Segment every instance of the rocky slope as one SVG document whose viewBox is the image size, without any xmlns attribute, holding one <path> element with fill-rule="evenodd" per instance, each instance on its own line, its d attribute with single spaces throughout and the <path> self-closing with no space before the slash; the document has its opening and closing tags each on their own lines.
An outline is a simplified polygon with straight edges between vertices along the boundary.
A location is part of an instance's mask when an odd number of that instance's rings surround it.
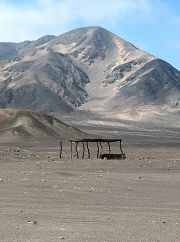
<svg viewBox="0 0 180 242">
<path fill-rule="evenodd" d="M 149 107 L 154 107 L 179 110 L 180 106 L 180 72 L 164 61 L 136 48 L 131 44 L 108 31 L 100 27 L 88 27 L 71 31 L 59 36 L 45 36 L 35 41 L 27 41 L 20 43 L 0 43 L 0 108 L 13 107 L 23 107 L 35 110 L 40 110 L 49 113 L 65 113 L 80 110 L 95 112 L 100 114 L 130 112 L 135 109 L 140 110 L 144 110 Z"/>
<path fill-rule="evenodd" d="M 78 138 L 87 137 L 87 135 L 79 130 L 71 127 L 65 124 L 59 120 L 51 116 L 36 112 L 28 111 L 30 110 L 10 109 L 4 109 L 0 110 L 0 133 L 1 137 L 13 137 L 11 136 L 32 137 L 36 138 L 40 137 L 45 138 L 49 137 L 56 138 L 62 140 L 66 140 Z"/>
</svg>

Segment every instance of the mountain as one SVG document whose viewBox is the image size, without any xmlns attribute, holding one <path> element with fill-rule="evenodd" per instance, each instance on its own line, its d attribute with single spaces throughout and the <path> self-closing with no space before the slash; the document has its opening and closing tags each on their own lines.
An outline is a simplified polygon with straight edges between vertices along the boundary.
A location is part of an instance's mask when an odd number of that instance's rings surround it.
<svg viewBox="0 0 180 242">
<path fill-rule="evenodd" d="M 59 120 L 51 116 L 43 114 L 44 113 L 33 112 L 28 110 L 18 109 L 1 109 L 0 112 L 0 133 L 1 137 L 10 137 L 15 136 L 28 137 L 32 137 L 39 138 L 37 137 L 46 138 L 56 138 L 61 140 L 65 140 L 79 138 L 87 137 L 87 134 L 84 133 L 77 129 L 71 127 L 65 124 Z"/>
<path fill-rule="evenodd" d="M 0 105 L 2 108 L 7 107 L 24 107 L 29 108 L 35 110 L 40 110 L 46 112 L 64 111 L 65 112 L 72 111 L 73 107 L 79 106 L 87 95 L 86 91 L 83 89 L 84 85 L 88 82 L 88 78 L 86 74 L 74 65 L 71 60 L 67 56 L 60 53 L 53 52 L 49 52 L 45 55 L 41 56 L 36 59 L 23 62 L 17 62 L 12 65 L 8 65 L 2 72 L 7 74 L 4 81 L 0 83 Z"/>
<path fill-rule="evenodd" d="M 122 39 L 110 32 L 100 27 L 88 27 L 74 30 L 58 36 L 45 36 L 35 41 L 27 41 L 19 43 L 0 43 L 0 108 L 15 107 L 26 108 L 34 110 L 57 114 L 72 113 L 79 111 L 92 112 L 102 115 L 109 113 L 119 115 L 136 110 L 142 112 L 149 111 L 152 107 L 165 110 L 180 110 L 180 72 L 166 62 L 139 49 L 130 43 Z"/>
</svg>

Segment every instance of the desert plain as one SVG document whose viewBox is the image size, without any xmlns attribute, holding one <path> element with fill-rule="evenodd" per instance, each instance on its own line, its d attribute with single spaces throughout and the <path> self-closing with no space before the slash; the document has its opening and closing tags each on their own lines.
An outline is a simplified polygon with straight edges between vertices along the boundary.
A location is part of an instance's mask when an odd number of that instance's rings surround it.
<svg viewBox="0 0 180 242">
<path fill-rule="evenodd" d="M 96 159 L 96 147 L 91 147 L 92 159 L 77 159 L 74 154 L 73 159 L 70 159 L 70 148 L 68 143 L 64 143 L 62 158 L 59 158 L 59 146 L 56 140 L 24 139 L 19 138 L 9 139 L 0 138 L 0 242 L 56 242 L 61 241 L 78 242 L 82 241 L 103 242 L 180 242 L 180 136 L 177 132 L 169 134 L 161 133 L 161 135 L 148 133 L 131 136 L 123 133 L 123 148 L 127 158 L 123 160 L 106 160 Z M 113 147 L 113 152 L 118 152 L 118 147 Z"/>
</svg>

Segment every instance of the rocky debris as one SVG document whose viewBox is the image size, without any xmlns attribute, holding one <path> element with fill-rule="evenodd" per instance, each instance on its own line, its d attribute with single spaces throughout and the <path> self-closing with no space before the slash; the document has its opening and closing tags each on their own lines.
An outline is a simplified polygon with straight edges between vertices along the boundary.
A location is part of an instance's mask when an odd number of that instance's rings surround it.
<svg viewBox="0 0 180 242">
<path fill-rule="evenodd" d="M 28 220 L 27 222 L 28 224 L 32 224 L 36 225 L 38 222 L 34 220 L 32 221 Z"/>
<path fill-rule="evenodd" d="M 105 87 L 106 85 L 107 87 L 107 85 L 115 83 L 117 80 L 121 80 L 126 74 L 127 76 L 129 72 L 132 71 L 133 66 L 136 65 L 138 65 L 142 62 L 139 60 L 133 60 L 124 64 L 119 65 L 114 68 L 111 73 L 108 74 L 103 82 Z"/>
<path fill-rule="evenodd" d="M 42 163 L 42 161 L 47 160 L 48 162 L 49 152 L 36 152 L 28 150 L 17 148 L 7 148 L 3 147 L 1 148 L 0 149 L 0 161 L 5 162 L 5 161 L 20 162 L 25 162 L 33 159 L 34 160 L 36 165 L 40 167 L 41 167 Z M 56 152 L 52 152 L 51 159 L 52 157 L 55 162 L 55 160 L 59 160 L 59 153 L 58 151 Z M 22 171 L 17 171 L 20 172 L 24 172 Z M 31 172 L 32 174 L 32 171 Z"/>
<path fill-rule="evenodd" d="M 87 189 L 89 190 L 87 191 L 92 192 L 93 190 L 93 188 L 91 187 Z"/>
</svg>

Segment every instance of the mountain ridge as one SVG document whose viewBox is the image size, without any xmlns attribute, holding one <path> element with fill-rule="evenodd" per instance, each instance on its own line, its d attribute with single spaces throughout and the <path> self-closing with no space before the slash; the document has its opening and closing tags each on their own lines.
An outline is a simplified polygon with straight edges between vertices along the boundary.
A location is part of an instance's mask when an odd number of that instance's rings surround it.
<svg viewBox="0 0 180 242">
<path fill-rule="evenodd" d="M 75 138 L 81 138 L 89 136 L 85 133 L 64 123 L 58 119 L 49 115 L 37 112 L 33 112 L 29 110 L 21 109 L 0 109 L 0 131 L 1 137 L 18 137 L 45 138 L 55 138 L 61 140 L 69 140 Z"/>
<path fill-rule="evenodd" d="M 18 107 L 58 114 L 76 112 L 76 110 L 88 111 L 101 114 L 112 113 L 120 113 L 130 111 L 133 109 L 145 109 L 151 106 L 164 109 L 180 109 L 180 72 L 168 63 L 152 55 L 137 48 L 133 45 L 101 27 L 95 26 L 91 26 L 70 31 L 58 36 L 44 36 L 35 41 L 27 41 L 19 43 L 7 43 L 12 48 L 1 48 L 5 43 L 0 43 L 0 108 L 14 107 Z M 14 50 L 14 45 L 17 45 Z M 6 54 L 8 55 L 2 59 Z"/>
</svg>

